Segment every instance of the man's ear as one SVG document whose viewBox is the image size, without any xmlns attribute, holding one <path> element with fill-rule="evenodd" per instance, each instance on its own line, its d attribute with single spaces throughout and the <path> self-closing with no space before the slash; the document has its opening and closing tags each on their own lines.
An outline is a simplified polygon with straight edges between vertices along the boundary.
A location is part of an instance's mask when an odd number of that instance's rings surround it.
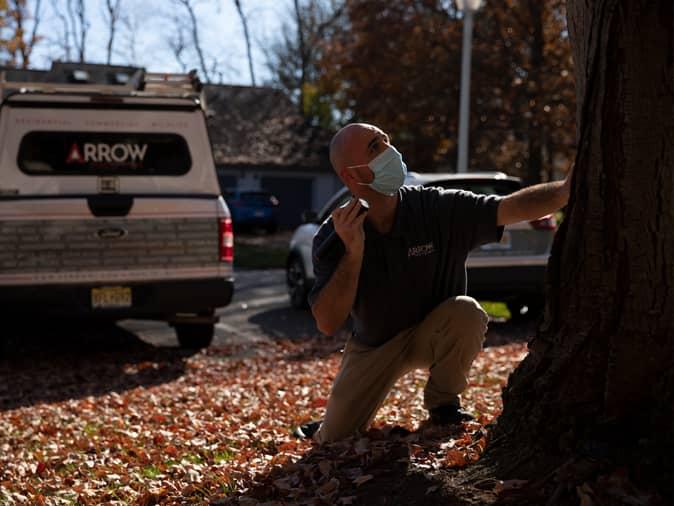
<svg viewBox="0 0 674 506">
<path fill-rule="evenodd" d="M 351 171 L 343 168 L 339 172 L 339 176 L 342 181 L 345 185 L 345 186 L 349 186 L 353 184 L 358 182 L 354 176 Z"/>
<path fill-rule="evenodd" d="M 365 165 L 353 167 L 348 170 L 343 168 L 338 174 L 346 186 L 368 184 L 374 180 L 374 175 L 370 169 Z"/>
</svg>

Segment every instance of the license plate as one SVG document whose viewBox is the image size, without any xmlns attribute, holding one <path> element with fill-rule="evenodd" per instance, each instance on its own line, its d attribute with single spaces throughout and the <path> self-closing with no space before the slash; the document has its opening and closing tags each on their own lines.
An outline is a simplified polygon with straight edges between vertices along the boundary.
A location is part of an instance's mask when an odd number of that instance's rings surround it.
<svg viewBox="0 0 674 506">
<path fill-rule="evenodd" d="M 130 287 L 119 287 L 108 287 L 92 288 L 91 293 L 91 302 L 92 308 L 124 308 L 132 306 L 132 292 Z"/>
<path fill-rule="evenodd" d="M 504 231 L 500 242 L 491 243 L 481 246 L 480 250 L 507 250 L 511 249 L 512 244 L 511 243 L 511 236 L 509 231 Z"/>
</svg>

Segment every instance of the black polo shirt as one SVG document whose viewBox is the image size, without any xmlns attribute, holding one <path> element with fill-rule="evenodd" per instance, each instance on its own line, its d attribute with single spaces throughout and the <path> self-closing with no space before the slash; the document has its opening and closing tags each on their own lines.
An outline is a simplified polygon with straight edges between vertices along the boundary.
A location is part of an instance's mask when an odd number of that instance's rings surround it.
<svg viewBox="0 0 674 506">
<path fill-rule="evenodd" d="M 382 235 L 365 220 L 364 225 L 366 235 L 363 261 L 355 302 L 351 311 L 355 338 L 364 345 L 377 346 L 394 337 L 397 333 L 421 322 L 432 309 L 448 298 L 466 293 L 466 259 L 469 252 L 480 245 L 500 240 L 503 228 L 497 226 L 497 210 L 501 197 L 494 195 L 479 195 L 467 191 L 404 185 L 399 191 L 399 200 L 393 226 L 388 234 Z M 319 260 L 314 256 L 315 283 L 308 299 L 312 305 L 335 270 L 344 250 L 341 242 Z M 329 217 L 321 226 L 313 240 L 313 252 L 335 228 Z"/>
</svg>

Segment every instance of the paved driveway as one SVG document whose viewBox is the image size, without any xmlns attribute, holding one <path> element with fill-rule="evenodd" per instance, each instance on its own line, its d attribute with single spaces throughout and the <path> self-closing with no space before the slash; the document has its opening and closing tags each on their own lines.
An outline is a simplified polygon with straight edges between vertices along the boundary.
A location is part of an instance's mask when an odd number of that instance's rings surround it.
<svg viewBox="0 0 674 506">
<path fill-rule="evenodd" d="M 230 305 L 218 311 L 220 322 L 216 325 L 215 344 L 246 341 L 253 342 L 269 338 L 298 338 L 314 335 L 318 333 L 311 314 L 308 310 L 295 310 L 290 307 L 285 285 L 285 271 L 281 269 L 271 270 L 244 270 L 236 271 L 235 289 L 233 299 Z M 139 336 L 145 341 L 161 346 L 177 346 L 173 329 L 164 323 L 160 322 L 127 320 L 119 324 L 127 330 Z"/>
</svg>

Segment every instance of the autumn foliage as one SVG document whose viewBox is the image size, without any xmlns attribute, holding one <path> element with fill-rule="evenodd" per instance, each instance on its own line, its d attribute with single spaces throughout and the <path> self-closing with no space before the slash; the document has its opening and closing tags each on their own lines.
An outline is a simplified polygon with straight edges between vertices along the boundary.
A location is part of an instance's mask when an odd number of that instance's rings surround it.
<svg viewBox="0 0 674 506">
<path fill-rule="evenodd" d="M 378 124 L 388 131 L 411 163 L 410 168 L 417 171 L 453 170 L 456 158 L 462 34 L 462 18 L 451 3 L 434 0 L 348 0 L 341 24 L 322 42 L 320 84 L 324 94 L 333 98 L 336 109 L 342 113 L 341 121 L 359 120 Z M 508 0 L 503 2 L 489 2 L 475 17 L 471 105 L 471 151 L 470 168 L 474 170 L 502 170 L 534 182 L 552 177 L 555 170 L 565 172 L 574 150 L 575 106 L 571 59 L 563 1 Z"/>
<path fill-rule="evenodd" d="M 0 504 L 193 504 L 222 503 L 245 504 L 274 499 L 290 503 L 319 499 L 334 504 L 347 504 L 367 486 L 377 486 L 383 475 L 401 466 L 419 470 L 461 468 L 479 459 L 488 439 L 485 427 L 501 410 L 500 392 L 508 375 L 526 353 L 526 344 L 520 343 L 487 348 L 475 362 L 464 404 L 478 419 L 449 431 L 422 427 L 427 414 L 422 405 L 423 372 L 411 374 L 402 379 L 388 398 L 369 434 L 319 448 L 291 437 L 290 430 L 296 424 L 322 416 L 332 380 L 339 366 L 341 341 L 314 338 L 310 341 L 261 341 L 256 344 L 211 347 L 207 351 L 191 356 L 147 346 L 129 351 L 91 351 L 78 356 L 67 352 L 0 362 L 4 379 L 0 389 Z"/>
</svg>

